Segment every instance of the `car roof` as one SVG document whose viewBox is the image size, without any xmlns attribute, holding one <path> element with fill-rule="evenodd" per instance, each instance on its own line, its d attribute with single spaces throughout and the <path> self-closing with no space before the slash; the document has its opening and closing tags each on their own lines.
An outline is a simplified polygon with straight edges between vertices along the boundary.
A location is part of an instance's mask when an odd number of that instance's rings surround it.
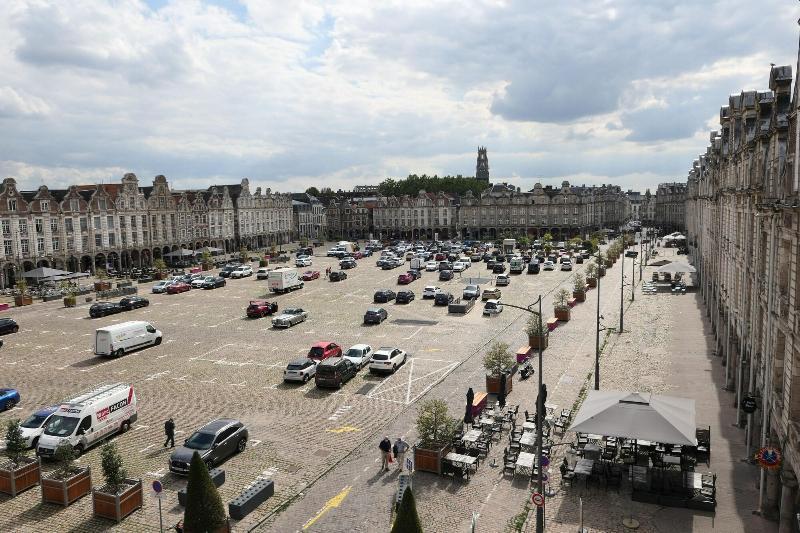
<svg viewBox="0 0 800 533">
<path fill-rule="evenodd" d="M 333 357 L 323 360 L 320 364 L 320 366 L 335 366 L 341 361 L 345 360 L 345 358 L 336 356 L 338 357 Z"/>
<path fill-rule="evenodd" d="M 46 416 L 51 414 L 58 410 L 59 406 L 60 405 L 53 405 L 51 406 L 43 407 L 35 411 L 33 414 L 39 416 Z"/>
<path fill-rule="evenodd" d="M 319 347 L 323 348 L 327 347 L 328 344 L 332 344 L 334 342 L 332 341 L 321 341 L 313 344 L 312 347 Z"/>
<path fill-rule="evenodd" d="M 292 364 L 298 365 L 305 364 L 308 362 L 312 362 L 312 363 L 316 362 L 312 359 L 306 357 L 304 358 L 300 358 L 292 360 L 287 364 L 290 365 L 294 365 Z"/>
<path fill-rule="evenodd" d="M 352 346 L 349 348 L 354 349 L 363 350 L 368 348 L 372 348 L 367 344 L 356 344 Z"/>
<path fill-rule="evenodd" d="M 198 431 L 203 432 L 216 432 L 229 426 L 233 424 L 239 423 L 239 421 L 235 419 L 221 418 L 209 422 L 199 429 Z"/>
<path fill-rule="evenodd" d="M 374 306 L 372 306 L 367 308 L 367 312 L 378 312 L 384 309 L 385 308 Z"/>
<path fill-rule="evenodd" d="M 397 349 L 398 348 L 392 347 L 382 347 L 378 349 L 375 352 L 391 353 L 393 351 Z"/>
</svg>

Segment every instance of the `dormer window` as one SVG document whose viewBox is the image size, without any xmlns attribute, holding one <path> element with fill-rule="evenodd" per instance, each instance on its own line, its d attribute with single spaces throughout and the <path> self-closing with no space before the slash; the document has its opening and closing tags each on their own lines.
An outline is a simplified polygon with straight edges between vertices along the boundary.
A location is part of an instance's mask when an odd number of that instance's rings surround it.
<svg viewBox="0 0 800 533">
<path fill-rule="evenodd" d="M 78 199 L 70 199 L 70 210 L 75 212 L 79 211 L 80 207 L 80 203 Z"/>
<path fill-rule="evenodd" d="M 8 202 L 8 210 L 11 211 L 16 211 L 17 209 L 17 204 L 16 199 L 9 199 Z"/>
<path fill-rule="evenodd" d="M 49 201 L 45 200 L 41 200 L 40 203 L 40 207 L 41 211 L 49 211 Z"/>
<path fill-rule="evenodd" d="M 100 210 L 106 210 L 106 200 L 103 198 L 102 198 L 98 200 L 98 206 Z"/>
</svg>

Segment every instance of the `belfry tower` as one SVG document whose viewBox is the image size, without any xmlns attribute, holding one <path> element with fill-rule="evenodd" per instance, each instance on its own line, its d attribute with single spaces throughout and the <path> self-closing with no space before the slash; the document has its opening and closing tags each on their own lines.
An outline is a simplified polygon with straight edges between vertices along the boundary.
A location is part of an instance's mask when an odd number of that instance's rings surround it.
<svg viewBox="0 0 800 533">
<path fill-rule="evenodd" d="M 478 147 L 478 153 L 475 179 L 489 183 L 489 169 L 487 153 L 487 149 L 484 147 Z"/>
</svg>

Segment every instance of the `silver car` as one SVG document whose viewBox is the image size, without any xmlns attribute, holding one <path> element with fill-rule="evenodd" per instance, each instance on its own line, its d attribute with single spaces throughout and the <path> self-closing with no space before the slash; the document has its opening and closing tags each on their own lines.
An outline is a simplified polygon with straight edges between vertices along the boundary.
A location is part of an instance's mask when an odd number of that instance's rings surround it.
<svg viewBox="0 0 800 533">
<path fill-rule="evenodd" d="M 309 314 L 301 308 L 287 308 L 279 315 L 272 319 L 272 325 L 276 328 L 288 328 L 305 321 Z"/>
<path fill-rule="evenodd" d="M 318 361 L 308 358 L 302 358 L 290 362 L 284 371 L 284 381 L 292 381 L 307 382 L 315 376 Z"/>
</svg>

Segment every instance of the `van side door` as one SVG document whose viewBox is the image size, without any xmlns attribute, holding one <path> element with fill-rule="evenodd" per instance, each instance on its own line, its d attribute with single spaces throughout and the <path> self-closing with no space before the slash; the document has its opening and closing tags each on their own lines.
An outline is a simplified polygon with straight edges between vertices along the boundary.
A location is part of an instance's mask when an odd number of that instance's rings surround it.
<svg viewBox="0 0 800 533">
<path fill-rule="evenodd" d="M 88 415 L 82 419 L 76 431 L 76 436 L 82 437 L 82 440 L 88 444 L 92 444 L 91 443 L 94 439 L 92 424 L 92 416 Z"/>
<path fill-rule="evenodd" d="M 155 343 L 156 339 L 156 330 L 152 325 L 148 324 L 147 325 L 145 329 L 146 329 L 146 334 L 145 332 L 143 342 L 146 340 L 150 342 L 151 343 Z"/>
</svg>

